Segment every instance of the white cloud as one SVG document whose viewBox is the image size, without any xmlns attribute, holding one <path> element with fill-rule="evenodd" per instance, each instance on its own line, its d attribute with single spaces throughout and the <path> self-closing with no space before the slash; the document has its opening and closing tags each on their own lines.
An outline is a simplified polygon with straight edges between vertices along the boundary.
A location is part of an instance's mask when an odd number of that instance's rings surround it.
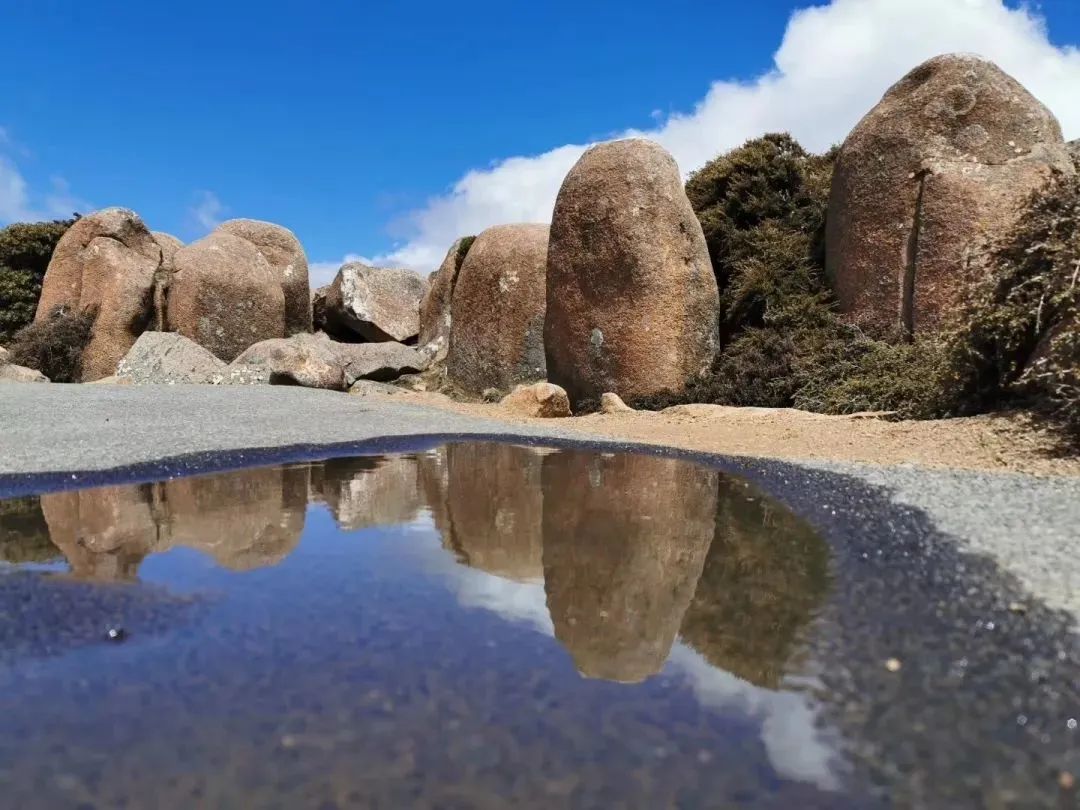
<svg viewBox="0 0 1080 810">
<path fill-rule="evenodd" d="M 82 213 L 93 209 L 89 203 L 73 195 L 67 183 L 62 177 L 56 176 L 51 178 L 49 191 L 42 193 L 33 192 L 14 159 L 0 151 L 0 226 L 11 223 L 57 219 L 70 217 L 76 211 Z M 6 129 L 0 127 L 0 150 L 12 148 L 18 150 Z"/>
<path fill-rule="evenodd" d="M 1000 0 L 833 0 L 827 4 L 794 12 L 769 72 L 748 81 L 716 81 L 692 112 L 671 115 L 649 130 L 625 132 L 654 138 L 671 151 L 685 173 L 698 167 L 717 154 L 768 131 L 789 131 L 807 147 L 820 151 L 841 140 L 893 82 L 922 61 L 944 52 L 974 52 L 992 60 L 1019 80 L 1059 116 L 1067 138 L 1080 137 L 1080 104 L 1075 95 L 1080 83 L 1080 52 L 1074 47 L 1057 48 L 1050 43 L 1043 19 L 1028 8 L 1010 9 Z M 446 193 L 405 217 L 408 239 L 377 262 L 434 269 L 454 239 L 498 223 L 525 221 L 548 222 L 561 180 L 588 144 L 564 145 L 539 155 L 509 158 L 467 173 Z"/>
<path fill-rule="evenodd" d="M 210 191 L 201 191 L 198 195 L 198 202 L 189 208 L 189 216 L 197 226 L 207 232 L 213 230 L 224 220 L 224 216 L 228 210 L 214 193 Z"/>
</svg>

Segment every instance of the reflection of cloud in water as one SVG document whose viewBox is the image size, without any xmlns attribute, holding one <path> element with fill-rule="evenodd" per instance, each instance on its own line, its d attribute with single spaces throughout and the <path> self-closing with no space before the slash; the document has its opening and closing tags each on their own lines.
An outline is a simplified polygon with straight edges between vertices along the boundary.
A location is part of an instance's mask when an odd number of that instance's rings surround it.
<svg viewBox="0 0 1080 810">
<path fill-rule="evenodd" d="M 679 642 L 672 650 L 668 666 L 683 674 L 701 705 L 717 710 L 735 710 L 761 720 L 761 739 L 773 767 L 781 776 L 790 780 L 811 783 L 826 791 L 839 787 L 829 767 L 835 756 L 819 734 L 815 722 L 816 712 L 808 696 L 794 692 L 781 692 L 757 687 L 711 665 L 703 656 Z"/>
<path fill-rule="evenodd" d="M 834 755 L 815 728 L 815 711 L 807 694 L 775 691 L 755 686 L 711 665 L 705 658 L 680 641 L 673 646 L 665 672 L 681 675 L 701 706 L 718 711 L 737 711 L 760 721 L 761 740 L 771 765 L 782 778 L 809 783 L 826 790 L 836 789 L 837 783 L 830 770 Z M 458 564 L 447 554 L 441 553 L 431 560 L 431 571 L 442 576 L 463 607 L 487 610 L 510 622 L 526 625 L 554 639 L 554 628 L 548 611 L 543 582 L 515 582 Z"/>
</svg>

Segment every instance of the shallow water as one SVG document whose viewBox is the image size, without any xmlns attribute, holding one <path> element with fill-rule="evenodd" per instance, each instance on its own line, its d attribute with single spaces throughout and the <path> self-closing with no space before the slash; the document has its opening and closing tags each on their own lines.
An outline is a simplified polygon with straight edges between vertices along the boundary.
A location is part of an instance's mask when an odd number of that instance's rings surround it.
<svg viewBox="0 0 1080 810">
<path fill-rule="evenodd" d="M 0 501 L 0 591 L 0 804 L 6 807 L 642 807 L 846 808 L 874 806 L 865 767 L 850 758 L 876 746 L 851 737 L 858 725 L 837 720 L 845 713 L 873 719 L 906 706 L 900 689 L 830 702 L 828 646 L 840 638 L 846 658 L 863 647 L 827 607 L 847 600 L 827 543 L 808 524 L 740 479 L 677 458 L 459 442 L 412 454 L 348 458 Z M 962 747 L 946 739 L 923 752 L 928 774 L 939 754 Z"/>
<path fill-rule="evenodd" d="M 413 455 L 355 458 L 9 500 L 0 511 L 1 553 L 19 566 L 8 574 L 7 607 L 20 587 L 29 595 L 0 625 L 0 783 L 11 806 L 190 806 L 504 806 L 717 806 L 736 801 L 764 807 L 844 806 L 828 740 L 815 729 L 812 700 L 784 678 L 799 671 L 800 640 L 828 588 L 826 546 L 805 525 L 740 482 L 679 459 L 460 443 Z M 109 628 L 123 630 L 122 641 L 108 641 Z"/>
</svg>

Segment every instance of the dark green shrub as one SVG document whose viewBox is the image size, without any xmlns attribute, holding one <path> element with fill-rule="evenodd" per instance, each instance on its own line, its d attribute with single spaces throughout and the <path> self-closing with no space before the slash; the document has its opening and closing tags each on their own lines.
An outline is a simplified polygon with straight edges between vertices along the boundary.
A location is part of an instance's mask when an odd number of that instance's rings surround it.
<svg viewBox="0 0 1080 810">
<path fill-rule="evenodd" d="M 0 344 L 6 344 L 17 331 L 32 322 L 40 294 L 42 280 L 56 244 L 75 220 L 32 223 L 18 223 L 0 229 Z"/>
<path fill-rule="evenodd" d="M 81 361 L 83 352 L 90 340 L 96 313 L 90 310 L 77 312 L 70 312 L 58 306 L 48 319 L 25 327 L 18 332 L 9 347 L 11 363 L 39 370 L 54 382 L 79 382 L 81 378 Z"/>
<path fill-rule="evenodd" d="M 473 236 L 467 236 L 462 238 L 459 244 L 456 259 L 456 264 L 459 269 L 472 245 L 475 241 L 476 237 L 474 234 Z"/>
<path fill-rule="evenodd" d="M 974 413 L 1018 405 L 1031 408 L 1052 420 L 1073 441 L 1080 442 L 1080 177 L 1057 178 L 1045 192 L 1036 193 L 1023 217 L 993 257 L 991 274 L 974 288 L 962 321 L 965 325 L 950 336 L 950 368 L 956 391 L 958 413 Z"/>
</svg>

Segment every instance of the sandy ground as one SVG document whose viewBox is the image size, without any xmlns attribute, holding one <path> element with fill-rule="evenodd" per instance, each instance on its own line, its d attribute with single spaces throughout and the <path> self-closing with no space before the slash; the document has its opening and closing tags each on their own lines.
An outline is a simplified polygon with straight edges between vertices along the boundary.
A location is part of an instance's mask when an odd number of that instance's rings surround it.
<svg viewBox="0 0 1080 810">
<path fill-rule="evenodd" d="M 393 398 L 517 425 L 551 425 L 557 421 L 559 429 L 631 441 L 725 454 L 798 460 L 857 462 L 885 465 L 911 464 L 929 468 L 1021 472 L 1034 475 L 1080 475 L 1080 458 L 1064 458 L 1054 452 L 1052 438 L 1033 427 L 1025 415 L 976 417 L 927 421 L 893 421 L 872 415 L 830 416 L 789 409 L 743 408 L 709 405 L 684 405 L 658 412 L 640 411 L 616 414 L 595 414 L 558 420 L 526 418 L 501 405 L 460 403 L 434 393 L 410 392 Z"/>
</svg>

